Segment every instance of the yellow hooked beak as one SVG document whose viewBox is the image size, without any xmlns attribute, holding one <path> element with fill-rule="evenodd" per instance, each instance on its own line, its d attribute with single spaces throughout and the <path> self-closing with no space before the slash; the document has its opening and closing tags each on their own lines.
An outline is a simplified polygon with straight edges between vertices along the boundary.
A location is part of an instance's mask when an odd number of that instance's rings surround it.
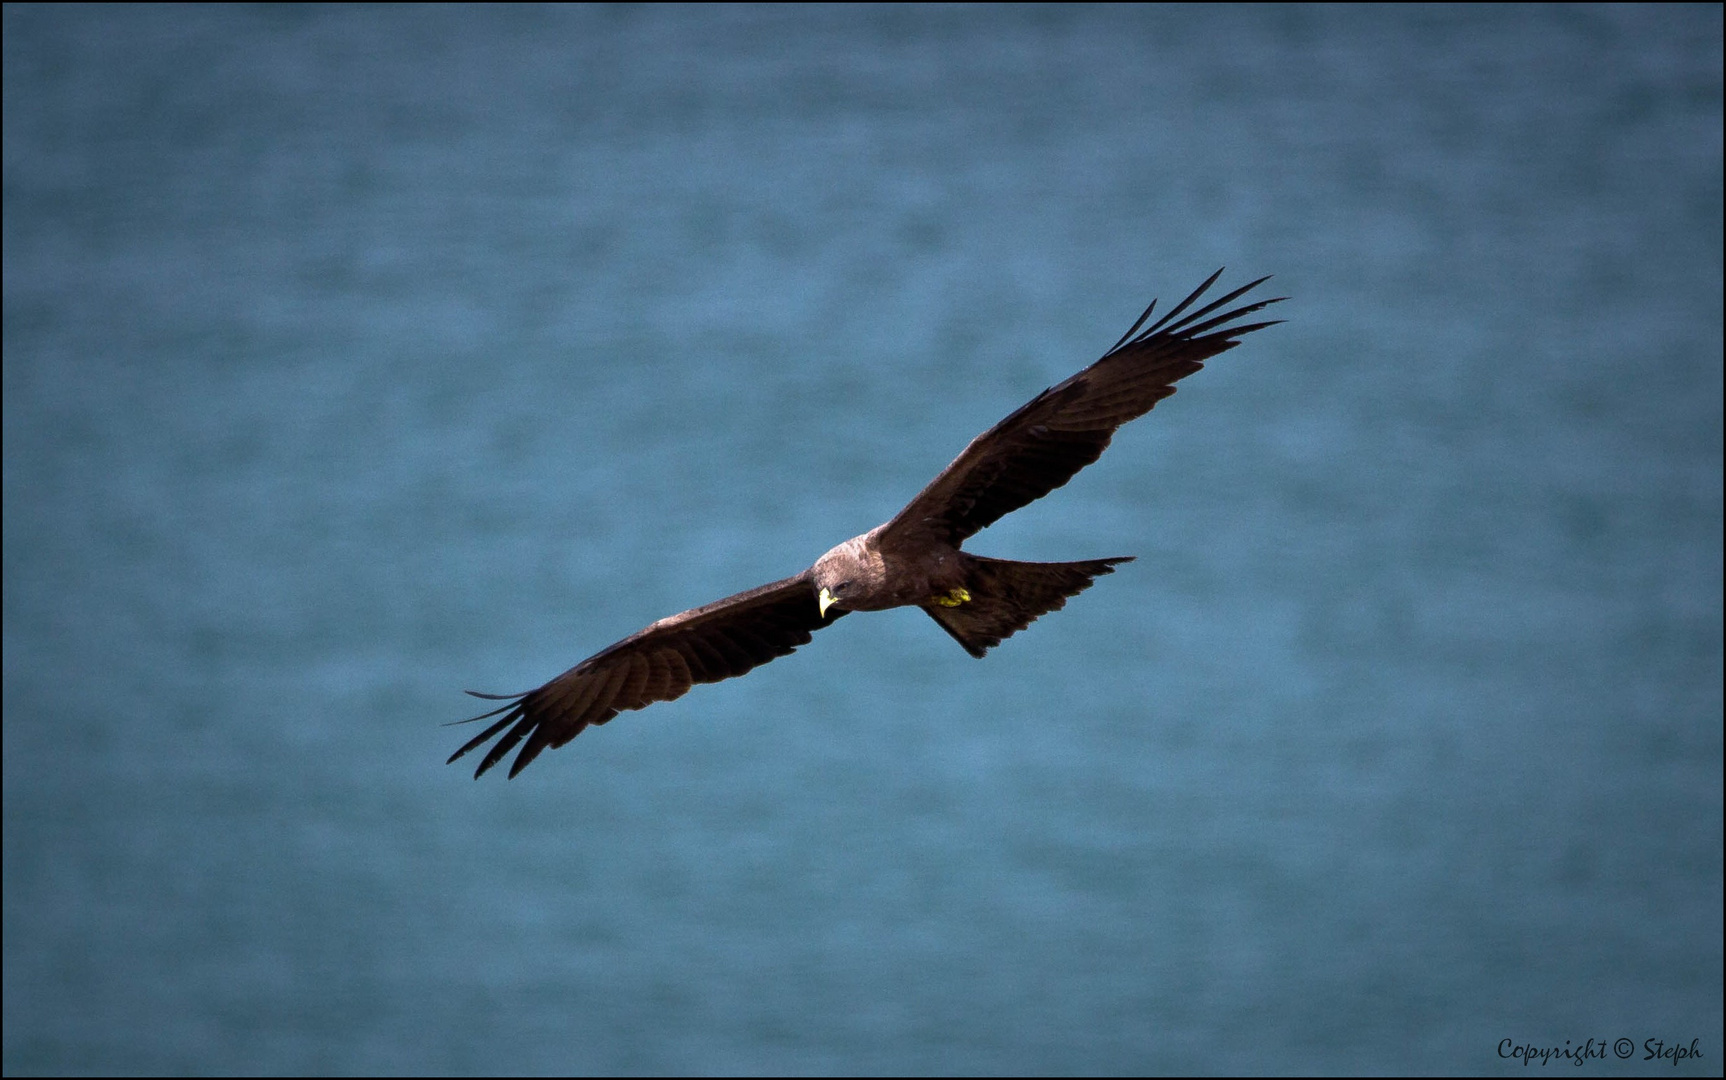
<svg viewBox="0 0 1726 1080">
<path fill-rule="evenodd" d="M 824 586 L 819 593 L 819 607 L 820 615 L 824 618 L 828 608 L 837 602 L 837 598 Z"/>
</svg>

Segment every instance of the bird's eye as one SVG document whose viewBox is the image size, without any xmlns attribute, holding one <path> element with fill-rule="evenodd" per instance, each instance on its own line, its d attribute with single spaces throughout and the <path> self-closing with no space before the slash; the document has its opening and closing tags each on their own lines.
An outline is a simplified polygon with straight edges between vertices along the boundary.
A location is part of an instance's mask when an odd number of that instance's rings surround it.
<svg viewBox="0 0 1726 1080">
<path fill-rule="evenodd" d="M 846 580 L 838 583 L 835 587 L 836 592 L 842 591 L 848 588 L 851 584 L 851 580 Z"/>
</svg>

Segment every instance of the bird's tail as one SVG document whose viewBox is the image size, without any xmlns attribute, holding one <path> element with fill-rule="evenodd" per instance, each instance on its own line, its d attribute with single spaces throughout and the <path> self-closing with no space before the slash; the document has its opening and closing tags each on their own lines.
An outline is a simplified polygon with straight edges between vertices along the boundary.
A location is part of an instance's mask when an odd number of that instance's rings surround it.
<svg viewBox="0 0 1726 1080">
<path fill-rule="evenodd" d="M 1114 565 L 1133 560 L 1127 557 L 1065 563 L 1038 563 L 1001 560 L 960 553 L 966 565 L 966 586 L 920 606 L 973 656 L 981 658 L 989 650 L 1042 615 L 1063 607 L 1066 599 L 1088 588 L 1095 577 L 1113 572 Z"/>
</svg>

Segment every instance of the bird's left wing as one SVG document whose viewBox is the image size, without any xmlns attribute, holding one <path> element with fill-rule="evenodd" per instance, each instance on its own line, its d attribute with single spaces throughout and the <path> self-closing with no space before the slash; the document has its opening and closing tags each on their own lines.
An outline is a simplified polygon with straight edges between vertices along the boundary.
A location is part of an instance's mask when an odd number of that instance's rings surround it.
<svg viewBox="0 0 1726 1080">
<path fill-rule="evenodd" d="M 1203 368 L 1203 361 L 1235 346 L 1241 336 L 1276 322 L 1226 325 L 1283 298 L 1255 302 L 1212 315 L 1267 279 L 1262 278 L 1180 317 L 1221 276 L 1221 269 L 1182 302 L 1141 333 L 1155 302 L 1119 342 L 1095 364 L 1045 391 L 977 438 L 895 517 L 882 528 L 878 541 L 884 545 L 913 545 L 934 541 L 953 545 L 1060 486 L 1100 456 L 1119 426 L 1149 411 L 1158 401 L 1174 393 L 1174 382 Z"/>
<path fill-rule="evenodd" d="M 603 724 L 621 712 L 680 697 L 696 683 L 714 682 L 743 674 L 810 641 L 813 632 L 845 613 L 836 610 L 823 619 L 809 570 L 799 574 L 663 619 L 599 652 L 539 688 L 520 695 L 469 694 L 509 702 L 472 720 L 505 715 L 450 756 L 450 763 L 503 732 L 475 769 L 476 780 L 526 738 L 508 773 L 512 778 L 545 749 L 563 746 L 591 724 Z"/>
</svg>

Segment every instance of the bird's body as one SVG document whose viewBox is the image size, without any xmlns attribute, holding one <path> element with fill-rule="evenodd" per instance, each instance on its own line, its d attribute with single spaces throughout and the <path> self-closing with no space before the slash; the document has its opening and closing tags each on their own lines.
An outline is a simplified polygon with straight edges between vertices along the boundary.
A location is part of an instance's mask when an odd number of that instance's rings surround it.
<svg viewBox="0 0 1726 1080">
<path fill-rule="evenodd" d="M 964 585 L 963 552 L 944 544 L 912 552 L 892 542 L 891 534 L 884 536 L 885 525 L 834 546 L 810 568 L 817 591 L 825 589 L 844 609 L 852 611 L 881 610 L 921 603 L 932 596 L 945 595 Z"/>
<path fill-rule="evenodd" d="M 975 657 L 1080 592 L 1130 556 L 1068 563 L 1028 563 L 975 556 L 960 548 L 970 535 L 1054 489 L 1099 457 L 1116 429 L 1174 392 L 1173 382 L 1201 369 L 1203 361 L 1238 344 L 1238 337 L 1274 323 L 1226 325 L 1277 300 L 1261 301 L 1205 318 L 1262 282 L 1261 278 L 1175 321 L 1220 276 L 1221 270 L 1149 329 L 1139 333 L 1152 308 L 1098 362 L 1039 395 L 976 439 L 892 520 L 834 547 L 802 573 L 663 619 L 616 643 L 533 691 L 518 695 L 475 694 L 508 703 L 474 720 L 506 714 L 450 756 L 451 762 L 502 733 L 475 770 L 476 779 L 526 738 L 509 772 L 512 777 L 544 749 L 563 745 L 591 724 L 603 724 L 621 711 L 679 697 L 694 684 L 738 676 L 811 640 L 812 632 L 846 613 L 917 605 Z"/>
</svg>

